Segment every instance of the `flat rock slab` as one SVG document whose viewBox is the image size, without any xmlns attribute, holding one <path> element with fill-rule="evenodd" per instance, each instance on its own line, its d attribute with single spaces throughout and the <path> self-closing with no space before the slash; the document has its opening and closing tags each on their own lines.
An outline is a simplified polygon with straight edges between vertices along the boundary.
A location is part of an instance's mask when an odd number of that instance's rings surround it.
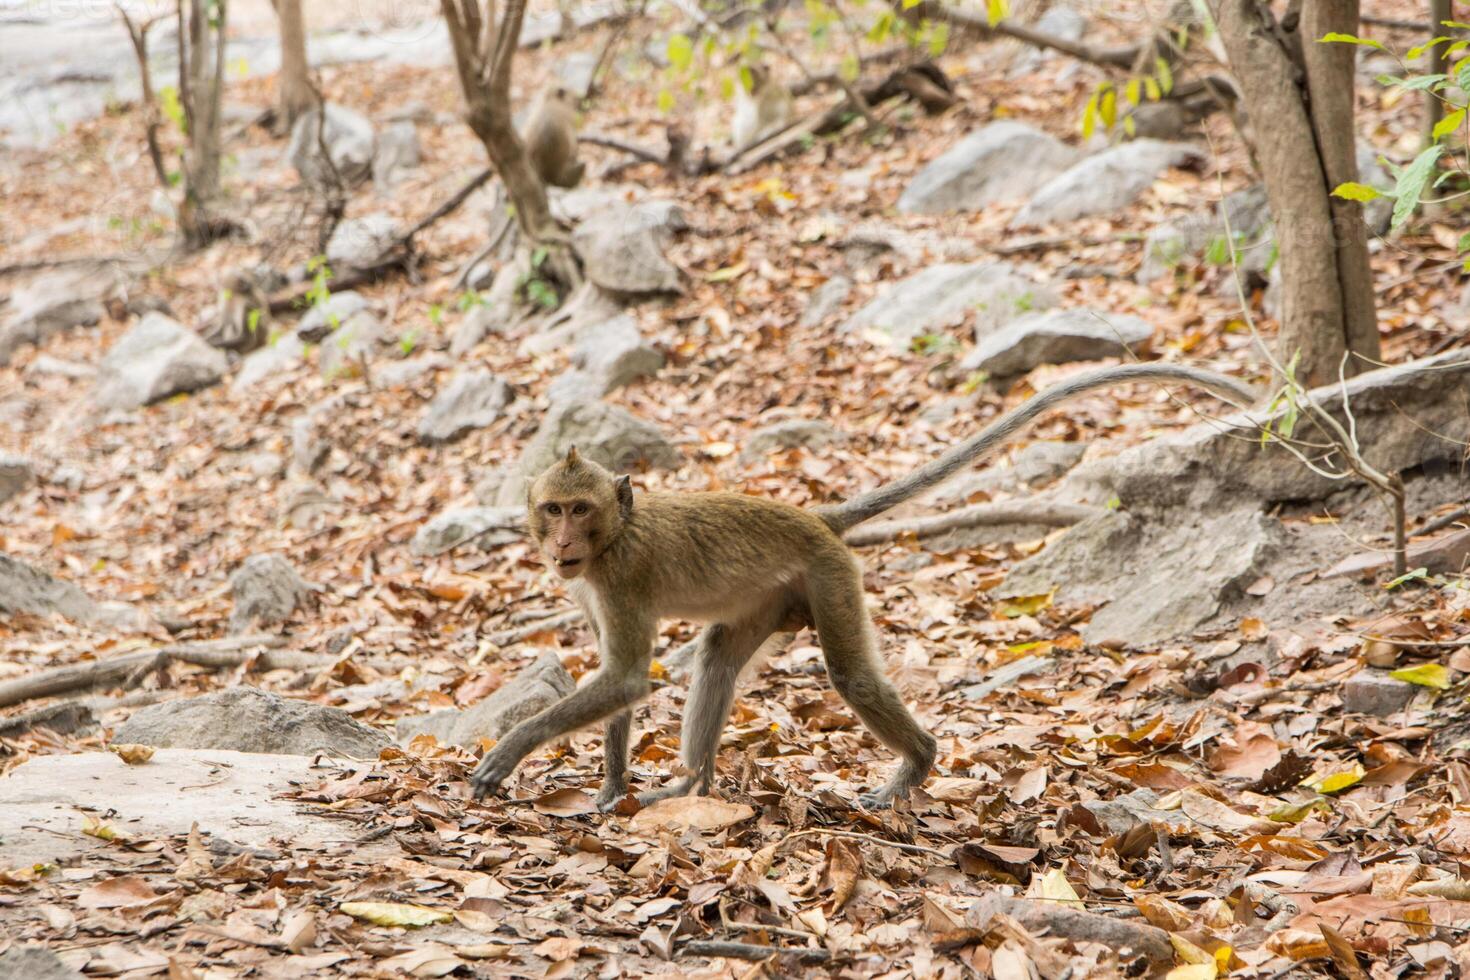
<svg viewBox="0 0 1470 980">
<path fill-rule="evenodd" d="M 499 739 L 519 723 L 526 720 L 570 694 L 577 686 L 555 653 L 545 653 L 490 695 L 466 709 L 447 709 L 420 716 L 401 718 L 396 722 L 395 729 L 399 742 L 406 744 L 418 734 L 433 734 L 441 744 L 456 744 L 472 748 L 480 738 Z"/>
<path fill-rule="evenodd" d="M 356 758 L 376 759 L 381 749 L 391 744 L 384 733 L 359 722 L 342 710 L 283 696 L 242 685 L 199 697 L 175 699 L 143 708 L 116 729 L 113 741 L 167 747 L 181 746 L 226 748 L 237 751 L 310 756 L 319 752 Z"/>
<path fill-rule="evenodd" d="M 984 370 L 997 379 L 1021 375 L 1040 365 L 1094 360 L 1141 352 L 1154 334 L 1148 322 L 1134 315 L 1109 313 L 1082 308 L 1070 308 L 1023 315 L 983 338 L 961 364 L 966 370 Z"/>
<path fill-rule="evenodd" d="M 980 339 L 1022 314 L 1052 307 L 1059 297 L 1053 286 L 1033 281 L 1028 270 L 990 261 L 967 264 L 939 263 L 891 285 L 854 314 L 840 328 L 843 333 L 858 332 L 889 343 L 898 351 L 908 350 L 915 337 L 953 324 L 974 311 L 976 339 Z"/>
<path fill-rule="evenodd" d="M 1081 154 L 1046 133 L 1019 122 L 1004 120 L 991 123 L 966 136 L 919 172 L 900 197 L 896 208 L 903 213 L 937 214 L 955 211 L 976 211 L 989 205 L 1021 200 L 1076 162 Z"/>
<path fill-rule="evenodd" d="M 312 786 L 331 772 L 304 756 L 250 754 L 214 749 L 158 749 L 148 763 L 130 767 L 109 751 L 34 758 L 0 779 L 0 832 L 6 864 L 23 866 L 38 862 L 71 863 L 112 846 L 80 833 L 85 814 L 114 812 L 109 822 L 122 833 L 143 838 L 184 835 L 196 820 L 202 831 L 247 848 L 289 847 L 310 849 L 338 847 L 362 860 L 399 853 L 392 845 L 355 843 L 341 821 L 301 813 L 296 803 L 274 798 L 303 784 Z"/>
<path fill-rule="evenodd" d="M 1012 228 L 1034 226 L 1120 211 L 1143 193 L 1168 167 L 1185 165 L 1203 158 L 1201 152 L 1193 146 L 1150 139 L 1139 139 L 1110 148 L 1083 160 L 1046 183 L 1010 223 Z"/>
</svg>

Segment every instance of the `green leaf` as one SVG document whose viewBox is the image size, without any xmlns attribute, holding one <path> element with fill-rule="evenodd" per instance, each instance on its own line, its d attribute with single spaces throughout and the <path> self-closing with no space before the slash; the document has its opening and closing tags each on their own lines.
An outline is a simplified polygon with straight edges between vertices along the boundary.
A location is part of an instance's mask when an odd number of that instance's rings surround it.
<svg viewBox="0 0 1470 980">
<path fill-rule="evenodd" d="M 1117 118 L 1117 94 L 1115 89 L 1110 86 L 1102 93 L 1098 108 L 1099 117 L 1107 130 L 1111 131 L 1116 124 Z"/>
<path fill-rule="evenodd" d="M 1444 149 L 1443 144 L 1434 144 L 1421 151 L 1411 163 L 1400 172 L 1394 191 L 1396 202 L 1392 214 L 1391 230 L 1397 230 L 1414 212 L 1425 189 L 1434 175 L 1437 162 Z"/>
<path fill-rule="evenodd" d="M 930 56 L 936 58 L 944 53 L 947 48 L 950 34 L 949 24 L 945 22 L 938 22 L 932 26 L 928 43 L 928 52 Z"/>
<path fill-rule="evenodd" d="M 1386 86 L 1395 87 L 1411 91 L 1416 91 L 1434 88 L 1437 84 L 1447 80 L 1449 76 L 1443 73 L 1436 73 L 1404 78 L 1387 75 L 1378 76 L 1377 82 Z"/>
<path fill-rule="evenodd" d="M 918 6 L 921 0 L 902 0 L 902 7 L 904 10 L 908 10 Z"/>
<path fill-rule="evenodd" d="M 839 74 L 842 79 L 850 83 L 856 80 L 860 74 L 860 62 L 855 54 L 848 54 L 841 61 L 839 67 Z"/>
<path fill-rule="evenodd" d="M 1405 56 L 1405 60 L 1411 61 L 1417 58 L 1426 51 L 1431 49 L 1443 42 L 1448 42 L 1454 39 L 1447 36 L 1437 36 L 1427 42 L 1409 49 Z"/>
<path fill-rule="evenodd" d="M 1461 108 L 1444 116 L 1434 127 L 1431 134 L 1432 138 L 1437 140 L 1453 133 L 1464 121 L 1466 114 L 1466 108 Z"/>
<path fill-rule="evenodd" d="M 1146 77 L 1143 81 L 1147 97 L 1151 101 L 1159 101 L 1162 97 L 1163 90 L 1159 81 L 1153 77 Z"/>
<path fill-rule="evenodd" d="M 1470 249 L 1470 232 L 1465 232 L 1459 239 L 1456 247 L 1457 253 L 1462 253 Z"/>
<path fill-rule="evenodd" d="M 1006 18 L 1009 14 L 1009 4 L 1008 0 L 987 0 L 987 17 L 989 25 L 993 27 Z"/>
<path fill-rule="evenodd" d="M 1427 567 L 1419 567 L 1393 579 L 1384 586 L 1385 590 L 1393 590 L 1411 581 L 1424 580 L 1428 578 L 1428 571 Z"/>
<path fill-rule="evenodd" d="M 666 55 L 672 67 L 682 71 L 688 68 L 692 61 L 693 53 L 693 43 L 689 37 L 681 33 L 675 33 L 669 37 L 666 47 Z"/>
<path fill-rule="evenodd" d="M 1381 196 L 1380 192 L 1371 186 L 1355 182 L 1344 182 L 1332 190 L 1332 196 L 1353 201 L 1366 202 L 1371 201 Z"/>
<path fill-rule="evenodd" d="M 1460 88 L 1465 89 L 1470 89 L 1470 63 L 1462 59 L 1457 65 L 1455 69 L 1455 79 Z"/>
<path fill-rule="evenodd" d="M 664 114 L 669 114 L 675 109 L 675 97 L 672 91 L 667 88 L 661 88 L 658 94 L 657 103 L 660 112 Z"/>
<path fill-rule="evenodd" d="M 1383 50 L 1384 46 L 1376 40 L 1358 37 L 1354 35 L 1337 32 L 1329 32 L 1319 39 L 1318 43 L 1349 43 Z"/>
<path fill-rule="evenodd" d="M 1447 690 L 1452 684 L 1449 673 L 1443 665 L 1436 663 L 1427 663 L 1391 671 L 1390 677 L 1413 684 L 1439 690 Z"/>
<path fill-rule="evenodd" d="M 1155 57 L 1155 70 L 1158 83 L 1164 94 L 1169 94 L 1173 86 L 1172 68 L 1167 60 L 1162 57 Z"/>
</svg>

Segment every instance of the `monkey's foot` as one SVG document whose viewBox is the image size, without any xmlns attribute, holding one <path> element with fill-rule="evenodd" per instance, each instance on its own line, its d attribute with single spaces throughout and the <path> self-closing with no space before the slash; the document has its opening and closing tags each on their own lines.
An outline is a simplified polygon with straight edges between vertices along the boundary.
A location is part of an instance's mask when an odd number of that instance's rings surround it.
<svg viewBox="0 0 1470 980">
<path fill-rule="evenodd" d="M 859 795 L 858 802 L 865 809 L 876 810 L 889 809 L 895 800 L 908 797 L 910 790 L 924 781 L 924 774 L 915 775 L 906 765 L 884 785 L 877 790 Z"/>
<path fill-rule="evenodd" d="M 598 810 L 605 813 L 614 810 L 621 801 L 626 798 L 628 791 L 626 780 L 619 782 L 605 781 L 594 803 Z"/>
<path fill-rule="evenodd" d="M 470 784 L 475 799 L 481 799 L 497 790 L 502 782 L 513 772 L 521 757 L 513 752 L 502 752 L 498 746 L 485 755 L 470 778 Z"/>
<path fill-rule="evenodd" d="M 641 806 L 646 806 L 664 799 L 689 795 L 695 790 L 694 781 L 689 778 L 683 778 L 659 788 L 638 794 L 637 798 Z"/>
</svg>

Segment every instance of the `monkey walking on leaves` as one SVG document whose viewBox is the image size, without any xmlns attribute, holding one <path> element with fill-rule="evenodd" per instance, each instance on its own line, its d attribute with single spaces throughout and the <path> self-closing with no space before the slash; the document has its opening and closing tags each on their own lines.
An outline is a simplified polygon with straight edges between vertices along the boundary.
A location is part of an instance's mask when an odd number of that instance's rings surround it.
<svg viewBox="0 0 1470 980">
<path fill-rule="evenodd" d="M 626 796 L 631 707 L 649 691 L 649 670 L 660 619 L 679 618 L 708 623 L 700 638 L 692 687 L 685 710 L 681 751 L 686 776 L 638 797 L 643 804 L 671 796 L 712 791 L 720 738 L 741 670 L 773 634 L 813 624 L 832 684 L 877 739 L 900 756 L 900 767 L 884 786 L 861 797 L 863 806 L 885 807 L 928 778 L 938 743 L 913 717 L 883 673 L 874 629 L 866 609 L 860 564 L 840 537 L 845 531 L 930 488 L 1004 443 L 1044 411 L 1083 392 L 1130 381 L 1168 381 L 1194 384 L 1228 401 L 1248 406 L 1255 397 L 1248 387 L 1226 376 L 1180 365 L 1138 364 L 1090 371 L 1038 394 L 947 453 L 898 479 L 840 504 L 809 509 L 736 493 L 634 493 L 628 476 L 618 477 L 572 451 L 532 482 L 527 497 L 531 534 L 590 621 L 599 645 L 601 668 L 572 694 L 512 729 L 484 756 L 470 779 L 477 798 L 496 790 L 526 755 L 550 740 L 606 718 L 604 781 L 597 805 L 609 811 Z"/>
</svg>

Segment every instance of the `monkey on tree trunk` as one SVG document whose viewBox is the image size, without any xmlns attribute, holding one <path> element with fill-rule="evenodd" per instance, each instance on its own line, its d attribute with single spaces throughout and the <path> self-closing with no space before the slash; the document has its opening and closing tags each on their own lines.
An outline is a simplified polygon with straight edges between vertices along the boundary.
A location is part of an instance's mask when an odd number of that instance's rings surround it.
<svg viewBox="0 0 1470 980">
<path fill-rule="evenodd" d="M 681 748 L 686 777 L 638 797 L 643 802 L 713 789 L 717 748 L 741 670 L 771 636 L 801 623 L 814 624 L 832 684 L 878 740 L 902 757 L 898 770 L 883 787 L 860 798 L 864 806 L 884 807 L 926 779 L 936 755 L 936 741 L 912 716 L 882 671 L 873 627 L 865 606 L 861 566 L 840 537 L 845 531 L 932 487 L 1002 444 L 1044 411 L 1083 392 L 1130 381 L 1188 382 L 1245 407 L 1255 399 L 1250 388 L 1226 376 L 1180 365 L 1138 364 L 1086 372 L 1036 395 L 947 453 L 898 479 L 837 505 L 807 509 L 737 493 L 644 493 L 635 498 L 628 476 L 617 477 L 572 450 L 530 484 L 527 497 L 531 534 L 591 623 L 599 644 L 601 668 L 572 694 L 512 729 L 482 759 L 470 780 L 477 798 L 496 790 L 526 755 L 546 742 L 605 718 L 605 777 L 598 805 L 611 810 L 627 794 L 627 757 L 632 705 L 649 692 L 649 670 L 660 618 L 675 617 L 709 623 L 700 638 L 694 678 L 684 717 Z"/>
<path fill-rule="evenodd" d="M 569 93 L 562 86 L 553 86 L 542 93 L 526 125 L 524 136 L 530 161 L 534 169 L 544 184 L 565 188 L 575 187 L 584 176 L 585 164 L 577 160 L 578 150 L 576 115 Z"/>
</svg>

